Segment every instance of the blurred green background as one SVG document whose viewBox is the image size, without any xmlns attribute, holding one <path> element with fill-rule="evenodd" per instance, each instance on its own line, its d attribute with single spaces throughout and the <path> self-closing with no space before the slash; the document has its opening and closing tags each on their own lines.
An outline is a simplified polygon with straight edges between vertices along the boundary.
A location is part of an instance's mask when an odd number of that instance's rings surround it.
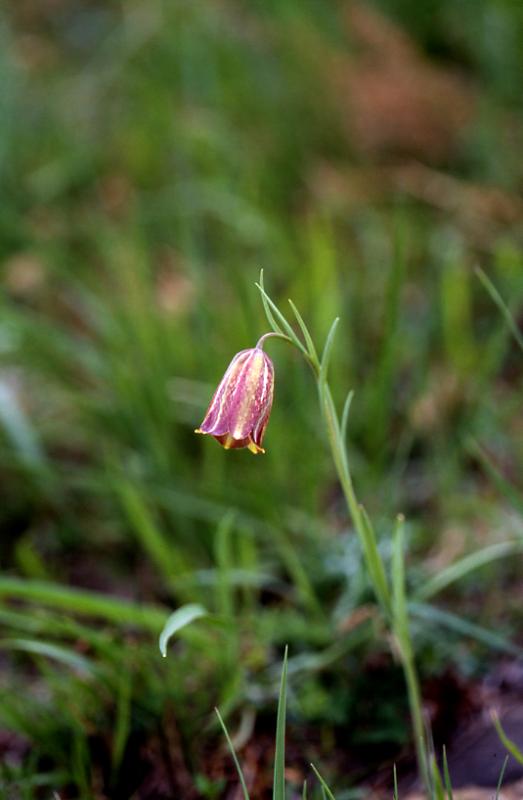
<svg viewBox="0 0 523 800">
<path fill-rule="evenodd" d="M 17 0 L 0 12 L 0 487 L 0 756 L 5 797 L 162 798 L 230 797 L 235 778 L 212 709 L 218 704 L 236 738 L 256 798 L 269 797 L 276 696 L 283 646 L 290 644 L 289 781 L 299 785 L 312 759 L 347 799 L 367 780 L 389 781 L 394 760 L 408 772 L 412 757 L 403 681 L 380 623 L 329 458 L 312 378 L 293 350 L 274 341 L 267 346 L 276 368 L 275 402 L 262 456 L 224 451 L 209 439 L 192 435 L 233 353 L 252 345 L 267 328 L 255 283 L 263 267 L 267 290 L 283 307 L 291 296 L 320 344 L 337 314 L 342 318 L 331 366 L 337 403 L 353 387 L 349 450 L 358 494 L 376 522 L 387 558 L 391 522 L 399 510 L 408 516 L 408 582 L 412 599 L 430 576 L 480 547 L 523 537 L 522 356 L 474 269 L 482 266 L 518 320 L 523 313 L 523 97 L 523 4 L 509 0 L 322 2 L 311 0 Z M 413 631 L 424 693 L 477 680 L 498 660 L 521 655 L 522 570 L 519 558 L 497 559 L 413 610 Z M 201 603 L 212 615 L 186 628 L 161 660 L 156 640 L 168 613 L 184 603 Z M 432 701 L 434 733 L 448 743 L 460 704 Z"/>
</svg>

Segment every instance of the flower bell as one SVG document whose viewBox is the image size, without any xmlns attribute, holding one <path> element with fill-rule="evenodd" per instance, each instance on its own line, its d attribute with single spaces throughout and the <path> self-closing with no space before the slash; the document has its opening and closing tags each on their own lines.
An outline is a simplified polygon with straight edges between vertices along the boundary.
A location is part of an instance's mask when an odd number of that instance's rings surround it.
<svg viewBox="0 0 523 800">
<path fill-rule="evenodd" d="M 265 452 L 261 445 L 272 407 L 274 378 L 274 371 L 272 362 L 260 345 L 261 339 L 257 347 L 241 351 L 234 356 L 215 392 L 201 426 L 194 432 L 213 436 L 225 449 L 241 448 L 246 447 L 255 454 Z"/>
</svg>

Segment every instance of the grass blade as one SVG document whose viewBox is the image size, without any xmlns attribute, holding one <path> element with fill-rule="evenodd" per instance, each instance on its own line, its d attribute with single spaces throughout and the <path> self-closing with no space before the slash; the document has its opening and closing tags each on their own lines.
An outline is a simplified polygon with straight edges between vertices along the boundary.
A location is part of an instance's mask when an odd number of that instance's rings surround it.
<svg viewBox="0 0 523 800">
<path fill-rule="evenodd" d="M 501 769 L 496 789 L 495 800 L 499 800 L 500 792 L 503 781 L 506 768 L 508 763 L 509 757 L 510 756 L 506 755 Z"/>
<path fill-rule="evenodd" d="M 247 788 L 242 770 L 237 757 L 233 744 L 231 740 L 226 726 L 217 707 L 215 711 L 225 736 L 237 771 L 241 786 L 244 800 L 250 800 L 249 794 Z"/>
<path fill-rule="evenodd" d="M 501 724 L 498 714 L 493 710 L 491 717 L 495 728 L 500 740 L 508 751 L 519 764 L 523 765 L 523 754 L 516 744 L 507 736 Z"/>
<path fill-rule="evenodd" d="M 22 651 L 33 655 L 46 657 L 63 664 L 83 674 L 92 674 L 95 670 L 95 665 L 87 658 L 70 649 L 52 643 L 33 640 L 10 638 L 0 639 L 0 649 L 10 649 Z"/>
<path fill-rule="evenodd" d="M 523 541 L 507 541 L 488 546 L 476 552 L 466 556 L 442 570 L 432 578 L 427 581 L 416 591 L 415 596 L 417 600 L 427 600 L 473 571 L 491 563 L 494 559 L 500 559 L 513 554 L 523 552 Z"/>
<path fill-rule="evenodd" d="M 482 269 L 478 267 L 476 273 L 493 301 L 498 307 L 502 314 L 508 327 L 517 343 L 523 352 L 523 337 L 507 305 L 490 279 Z"/>
<path fill-rule="evenodd" d="M 286 647 L 284 654 L 279 696 L 277 715 L 276 737 L 274 771 L 273 792 L 273 800 L 285 800 L 285 736 L 286 714 L 287 676 L 288 647 Z"/>
<path fill-rule="evenodd" d="M 311 359 L 315 364 L 319 365 L 317 352 L 313 341 L 309 331 L 299 311 L 291 299 L 287 299 L 295 316 L 304 338 Z"/>
<path fill-rule="evenodd" d="M 423 621 L 442 626 L 459 634 L 474 639 L 491 648 L 514 655 L 518 658 L 523 658 L 523 649 L 506 640 L 506 638 L 485 628 L 460 617 L 450 612 L 439 609 L 429 604 L 413 602 L 409 604 L 410 613 L 414 616 Z"/>
<path fill-rule="evenodd" d="M 439 769 L 434 754 L 431 754 L 430 761 L 431 772 L 433 784 L 433 790 L 434 800 L 445 800 L 445 793 Z"/>
<path fill-rule="evenodd" d="M 448 800 L 453 800 L 453 794 L 451 780 L 448 765 L 447 755 L 445 746 L 443 746 L 443 770 L 445 786 L 446 792 L 447 792 Z"/>
<path fill-rule="evenodd" d="M 354 390 L 350 390 L 347 395 L 344 405 L 341 419 L 340 430 L 341 438 L 343 443 L 345 444 L 347 435 L 348 422 L 351 405 L 354 394 Z"/>
<path fill-rule="evenodd" d="M 321 359 L 319 380 L 320 386 L 324 386 L 327 379 L 328 368 L 332 351 L 336 330 L 339 323 L 339 317 L 336 317 L 333 322 L 327 336 Z"/>
<path fill-rule="evenodd" d="M 32 581 L 16 578 L 0 577 L 0 597 L 12 597 L 66 610 L 70 613 L 83 614 L 104 619 L 115 624 L 127 624 L 155 632 L 163 627 L 167 610 L 161 606 L 140 604 L 108 596 L 98 592 L 84 590 L 43 581 Z"/>
<path fill-rule="evenodd" d="M 202 606 L 195 604 L 189 604 L 178 609 L 170 615 L 159 637 L 159 647 L 163 657 L 167 657 L 167 646 L 171 637 L 184 627 L 197 619 L 207 615 L 207 611 Z"/>
<path fill-rule="evenodd" d="M 398 784 L 397 779 L 397 773 L 396 764 L 394 764 L 393 769 L 393 800 L 399 800 Z"/>
<path fill-rule="evenodd" d="M 387 614 L 391 614 L 392 608 L 389 586 L 383 562 L 379 550 L 373 525 L 364 507 L 360 504 L 359 509 L 364 538 L 363 543 L 365 550 L 367 565 L 379 603 L 383 612 Z"/>
<path fill-rule="evenodd" d="M 472 440 L 469 443 L 469 449 L 478 459 L 493 482 L 500 493 L 506 497 L 516 510 L 523 514 L 523 496 L 502 474 L 485 450 L 476 441 Z"/>
<path fill-rule="evenodd" d="M 167 586 L 174 590 L 176 586 L 176 576 L 182 574 L 188 570 L 173 544 L 167 538 L 156 523 L 151 511 L 139 490 L 129 482 L 122 480 L 117 482 L 115 488 L 130 525 L 143 549 L 164 579 Z"/>
<path fill-rule="evenodd" d="M 408 621 L 407 604 L 405 590 L 404 545 L 404 517 L 400 514 L 397 518 L 393 540 L 393 546 L 391 570 L 392 586 L 392 598 L 394 622 L 394 626 L 400 636 L 403 637 L 408 634 Z"/>
<path fill-rule="evenodd" d="M 269 300 L 268 296 L 265 291 L 264 286 L 263 269 L 261 269 L 260 272 L 259 284 L 255 284 L 259 290 L 261 294 L 262 302 L 267 319 L 274 332 L 278 333 L 283 334 L 283 331 L 276 321 L 273 315 L 269 304 Z"/>
<path fill-rule="evenodd" d="M 330 800 L 336 800 L 335 796 L 331 791 L 323 778 L 318 771 L 315 766 L 311 762 L 311 767 L 319 781 L 323 792 L 326 797 Z"/>
</svg>

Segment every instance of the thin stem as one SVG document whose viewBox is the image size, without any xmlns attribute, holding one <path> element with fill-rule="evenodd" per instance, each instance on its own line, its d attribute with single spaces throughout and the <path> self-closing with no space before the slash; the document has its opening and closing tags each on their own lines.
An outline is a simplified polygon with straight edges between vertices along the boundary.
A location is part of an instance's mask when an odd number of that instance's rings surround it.
<svg viewBox="0 0 523 800">
<path fill-rule="evenodd" d="M 261 336 L 256 345 L 256 349 L 263 349 L 263 346 L 266 339 L 274 337 L 281 339 L 293 344 L 292 340 L 287 336 L 283 334 L 275 332 L 268 332 Z"/>
<path fill-rule="evenodd" d="M 396 627 L 392 607 L 389 586 L 382 560 L 379 554 L 370 522 L 356 497 L 348 463 L 346 448 L 342 439 L 340 426 L 329 385 L 325 382 L 320 388 L 320 397 L 322 409 L 326 424 L 330 448 L 352 521 L 361 543 L 367 568 L 379 603 L 393 631 Z M 430 780 L 427 766 L 421 692 L 417 675 L 408 627 L 400 624 L 396 633 L 400 646 L 400 655 L 407 687 L 417 759 L 421 777 L 428 791 L 430 790 Z"/>
<path fill-rule="evenodd" d="M 378 600 L 386 617 L 390 622 L 392 613 L 390 592 L 384 568 L 370 523 L 357 499 L 354 489 L 349 467 L 346 448 L 342 440 L 341 430 L 329 385 L 325 384 L 320 390 L 320 398 L 323 414 L 326 422 L 330 448 L 351 518 L 362 547 L 368 571 Z"/>
<path fill-rule="evenodd" d="M 320 363 L 313 343 L 302 317 L 291 302 L 292 308 L 303 333 L 307 347 L 293 336 L 284 334 L 272 315 L 273 310 L 283 327 L 292 332 L 288 322 L 263 289 L 263 274 L 259 286 L 268 320 L 276 332 L 265 334 L 256 345 L 260 348 L 267 337 L 274 336 L 286 340 L 298 348 L 311 366 L 318 386 L 321 411 L 325 421 L 331 452 L 350 515 L 362 547 L 365 563 L 375 594 L 389 627 L 399 645 L 399 652 L 406 682 L 419 770 L 429 797 L 432 795 L 426 755 L 426 739 L 423 720 L 421 692 L 417 675 L 405 604 L 402 614 L 398 614 L 396 594 L 394 603 L 383 561 L 377 545 L 377 539 L 371 522 L 364 508 L 358 502 L 352 482 L 345 440 L 345 431 L 348 412 L 347 402 L 341 426 L 327 379 L 328 362 L 337 321 L 333 322 Z M 402 577 L 402 595 L 404 590 Z"/>
<path fill-rule="evenodd" d="M 400 652 L 404 675 L 407 689 L 413 729 L 418 766 L 421 774 L 421 778 L 430 797 L 430 781 L 427 763 L 425 736 L 425 730 L 422 709 L 422 697 L 409 635 L 400 642 Z"/>
</svg>

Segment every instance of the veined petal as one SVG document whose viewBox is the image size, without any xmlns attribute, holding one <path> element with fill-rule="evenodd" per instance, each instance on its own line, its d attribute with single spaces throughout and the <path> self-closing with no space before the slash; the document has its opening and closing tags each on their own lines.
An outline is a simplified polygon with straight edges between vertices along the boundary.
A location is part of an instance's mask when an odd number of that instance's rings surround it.
<svg viewBox="0 0 523 800">
<path fill-rule="evenodd" d="M 229 414 L 230 432 L 235 439 L 243 439 L 251 434 L 259 419 L 264 409 L 268 395 L 272 387 L 272 367 L 265 353 L 260 349 L 254 349 L 240 372 L 232 397 Z"/>
<path fill-rule="evenodd" d="M 249 357 L 251 350 L 244 350 L 235 355 L 225 373 L 212 398 L 203 421 L 200 426 L 197 432 L 206 433 L 213 435 L 220 435 L 229 432 L 229 414 L 232 398 L 238 377 L 241 372 L 245 362 Z"/>
<path fill-rule="evenodd" d="M 271 397 L 271 402 L 267 407 L 264 416 L 262 416 L 252 433 L 252 438 L 254 442 L 257 446 L 261 448 L 262 443 L 265 432 L 269 419 L 271 411 L 272 401 Z"/>
<path fill-rule="evenodd" d="M 212 399 L 202 424 L 195 432 L 212 435 L 226 449 L 236 449 L 246 447 L 256 454 L 264 451 L 261 444 L 272 406 L 274 378 L 273 362 L 260 347 L 242 351 L 233 358 Z"/>
</svg>

